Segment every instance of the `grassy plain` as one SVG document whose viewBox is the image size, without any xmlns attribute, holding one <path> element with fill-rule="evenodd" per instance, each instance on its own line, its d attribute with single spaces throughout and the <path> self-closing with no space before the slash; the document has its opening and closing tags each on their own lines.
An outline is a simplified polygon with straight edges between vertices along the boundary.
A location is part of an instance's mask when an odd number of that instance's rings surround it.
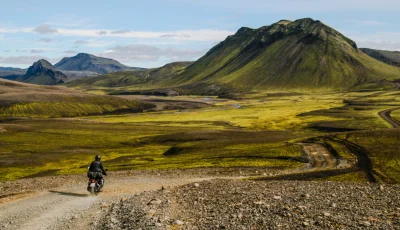
<svg viewBox="0 0 400 230">
<path fill-rule="evenodd" d="M 391 92 L 359 92 L 314 94 L 282 93 L 273 92 L 262 94 L 249 94 L 237 99 L 208 98 L 192 96 L 171 97 L 170 100 L 205 102 L 210 105 L 197 109 L 181 109 L 118 115 L 89 116 L 66 119 L 18 119 L 8 121 L 4 119 L 0 126 L 0 181 L 43 175 L 84 173 L 95 154 L 103 155 L 105 165 L 111 170 L 140 169 L 163 169 L 205 167 L 264 167 L 278 169 L 291 169 L 302 165 L 300 158 L 302 154 L 299 146 L 292 143 L 337 131 L 383 129 L 390 127 L 378 115 L 379 111 L 400 105 L 396 96 Z M 352 136 L 358 144 L 368 146 L 378 172 L 393 181 L 397 180 L 395 167 L 398 157 L 395 153 L 395 133 L 380 136 L 372 132 L 361 136 Z M 343 180 L 360 181 L 361 176 L 358 172 L 329 178 L 333 180 Z M 350 159 L 355 157 L 343 146 L 331 144 L 343 157 Z M 384 158 L 376 152 L 386 145 L 391 147 L 384 153 L 393 158 Z M 37 113 L 19 113 L 27 118 L 36 118 Z M 58 107 L 51 103 L 44 109 L 53 110 Z M 12 116 L 3 112 L 4 118 Z"/>
</svg>

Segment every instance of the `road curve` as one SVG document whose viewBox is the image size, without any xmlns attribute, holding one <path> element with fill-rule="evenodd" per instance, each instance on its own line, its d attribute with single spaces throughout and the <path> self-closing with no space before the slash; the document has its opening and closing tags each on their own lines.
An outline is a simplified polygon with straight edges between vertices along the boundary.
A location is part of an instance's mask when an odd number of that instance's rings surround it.
<svg viewBox="0 0 400 230">
<path fill-rule="evenodd" d="M 395 128 L 400 128 L 400 121 L 397 120 L 391 117 L 391 113 L 392 111 L 400 109 L 400 108 L 393 108 L 395 109 L 390 109 L 379 112 L 378 115 L 387 122 Z"/>
<path fill-rule="evenodd" d="M 337 168 L 338 164 L 339 166 L 340 161 L 333 156 L 325 147 L 320 144 L 310 143 L 300 143 L 298 144 L 302 146 L 304 153 L 308 156 L 310 163 L 308 170 L 313 170 L 332 169 Z"/>
</svg>

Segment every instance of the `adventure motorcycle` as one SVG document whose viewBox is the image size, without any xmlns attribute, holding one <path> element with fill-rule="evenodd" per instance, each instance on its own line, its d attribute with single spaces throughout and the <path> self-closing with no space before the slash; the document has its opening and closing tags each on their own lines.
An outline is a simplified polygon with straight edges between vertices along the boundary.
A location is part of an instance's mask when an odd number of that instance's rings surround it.
<svg viewBox="0 0 400 230">
<path fill-rule="evenodd" d="M 98 173 L 88 172 L 88 175 L 89 179 L 87 188 L 88 192 L 90 192 L 91 195 L 96 195 L 100 192 L 101 192 L 105 182 L 103 178 L 98 176 L 97 174 L 101 174 L 102 173 Z M 107 171 L 108 171 L 108 169 L 104 170 Z"/>
<path fill-rule="evenodd" d="M 100 192 L 104 185 L 104 179 L 101 179 L 89 178 L 88 186 L 87 189 L 90 193 L 92 195 L 96 195 Z"/>
</svg>

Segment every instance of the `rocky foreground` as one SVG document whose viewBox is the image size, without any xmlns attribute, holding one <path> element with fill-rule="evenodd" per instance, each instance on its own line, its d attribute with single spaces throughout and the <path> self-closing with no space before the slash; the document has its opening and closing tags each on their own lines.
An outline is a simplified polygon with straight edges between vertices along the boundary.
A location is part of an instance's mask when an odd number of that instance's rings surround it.
<svg viewBox="0 0 400 230">
<path fill-rule="evenodd" d="M 170 189 L 164 188 L 154 192 L 147 192 L 131 197 L 122 199 L 110 205 L 102 205 L 103 218 L 93 227 L 105 229 L 297 229 L 301 228 L 312 229 L 400 229 L 400 185 L 392 185 L 382 186 L 375 184 L 361 184 L 330 182 L 278 181 L 264 181 L 222 180 L 216 180 L 194 183 Z"/>
</svg>

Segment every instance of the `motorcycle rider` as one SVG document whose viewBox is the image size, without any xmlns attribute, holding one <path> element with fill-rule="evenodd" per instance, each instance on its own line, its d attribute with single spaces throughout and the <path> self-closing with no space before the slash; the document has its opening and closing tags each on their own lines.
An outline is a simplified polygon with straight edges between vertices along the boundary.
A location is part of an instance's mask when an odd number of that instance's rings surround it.
<svg viewBox="0 0 400 230">
<path fill-rule="evenodd" d="M 101 162 L 101 156 L 96 154 L 95 159 L 90 165 L 89 168 L 87 175 L 89 179 L 97 179 L 100 186 L 100 192 L 104 184 L 103 175 L 107 176 L 107 174 Z M 88 188 L 89 190 L 89 185 Z"/>
</svg>

